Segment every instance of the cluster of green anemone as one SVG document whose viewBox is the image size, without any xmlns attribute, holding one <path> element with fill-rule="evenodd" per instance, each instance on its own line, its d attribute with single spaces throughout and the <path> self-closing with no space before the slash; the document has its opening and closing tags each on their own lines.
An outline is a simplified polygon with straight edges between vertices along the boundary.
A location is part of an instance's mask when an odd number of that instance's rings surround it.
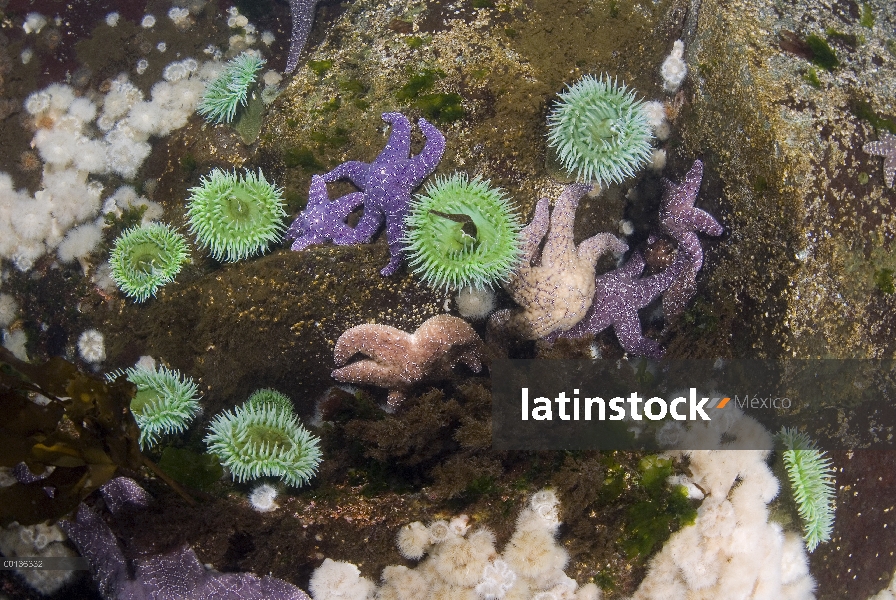
<svg viewBox="0 0 896 600">
<path fill-rule="evenodd" d="M 272 243 L 280 240 L 284 229 L 283 219 L 287 216 L 283 207 L 282 190 L 267 181 L 260 170 L 256 174 L 248 171 L 243 175 L 215 169 L 201 179 L 201 185 L 190 189 L 191 194 L 187 213 L 190 232 L 194 235 L 200 248 L 207 249 L 213 258 L 219 261 L 234 262 L 262 253 Z M 139 302 L 145 301 L 178 274 L 189 255 L 186 239 L 167 224 L 151 223 L 127 229 L 115 242 L 110 259 L 112 278 L 123 293 Z"/>
<path fill-rule="evenodd" d="M 243 405 L 217 415 L 209 425 L 209 432 L 205 439 L 210 453 L 216 456 L 238 482 L 274 476 L 292 487 L 301 487 L 313 476 L 321 460 L 318 438 L 305 429 L 294 412 L 292 401 L 285 395 L 273 389 L 260 389 L 253 393 Z M 131 368 L 115 371 L 105 376 L 110 382 L 122 376 L 138 388 L 129 408 L 140 430 L 139 445 L 144 450 L 155 446 L 163 435 L 183 433 L 200 411 L 198 386 L 191 378 L 167 367 L 138 365 Z"/>
<path fill-rule="evenodd" d="M 508 278 L 519 262 L 521 224 L 502 191 L 490 187 L 487 181 L 456 174 L 448 177 L 437 177 L 412 203 L 406 219 L 407 231 L 404 239 L 411 269 L 431 287 L 453 289 L 490 287 Z M 653 136 L 643 105 L 626 86 L 608 77 L 585 76 L 562 93 L 548 118 L 548 143 L 568 173 L 580 181 L 607 186 L 633 176 L 651 157 Z"/>
<path fill-rule="evenodd" d="M 487 180 L 456 174 L 437 177 L 413 200 L 406 218 L 405 243 L 411 269 L 428 285 L 438 288 L 487 288 L 507 279 L 520 262 L 522 224 L 503 191 L 492 187 Z M 652 136 L 641 104 L 627 88 L 607 78 L 586 76 L 563 92 L 548 119 L 548 144 L 557 154 L 565 169 L 579 180 L 607 185 L 631 176 L 649 160 Z M 243 405 L 215 416 L 206 439 L 210 452 L 217 456 L 238 481 L 277 476 L 289 485 L 301 486 L 313 475 L 321 458 L 318 439 L 301 426 L 287 397 L 273 390 L 258 390 Z M 261 253 L 282 236 L 284 216 L 282 191 L 267 181 L 261 172 L 239 174 L 214 168 L 191 192 L 187 214 L 190 230 L 199 245 L 219 261 L 233 262 Z M 177 275 L 189 254 L 185 238 L 168 225 L 155 223 L 127 229 L 115 243 L 111 257 L 112 277 L 126 295 L 142 302 Z M 196 384 L 173 370 L 135 368 L 122 372 L 139 390 L 130 407 L 141 429 L 140 446 L 153 446 L 162 434 L 182 432 L 199 410 Z M 245 106 L 248 91 L 264 61 L 245 53 L 228 63 L 219 77 L 209 85 L 198 112 L 213 122 L 232 121 L 240 104 Z"/>
</svg>

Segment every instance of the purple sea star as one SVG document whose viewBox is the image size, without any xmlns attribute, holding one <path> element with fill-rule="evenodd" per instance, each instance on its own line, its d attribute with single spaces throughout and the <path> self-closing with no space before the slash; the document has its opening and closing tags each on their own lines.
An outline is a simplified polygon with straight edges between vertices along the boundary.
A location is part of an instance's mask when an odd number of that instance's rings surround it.
<svg viewBox="0 0 896 600">
<path fill-rule="evenodd" d="M 324 243 L 331 240 L 337 245 L 348 245 L 356 242 L 356 232 L 345 221 L 349 214 L 363 204 L 364 196 L 362 192 L 351 193 L 333 201 L 327 200 L 326 182 L 321 175 L 313 175 L 310 187 L 308 204 L 287 230 L 286 238 L 295 240 L 290 248 L 295 251 L 301 251 L 311 245 Z"/>
<path fill-rule="evenodd" d="M 424 380 L 437 380 L 451 378 L 453 366 L 460 361 L 477 373 L 481 368 L 482 340 L 467 322 L 456 317 L 442 314 L 429 318 L 412 334 L 390 326 L 374 324 L 366 324 L 353 327 L 344 332 L 338 339 L 334 350 L 334 359 L 337 366 L 343 365 L 356 354 L 360 353 L 370 357 L 332 371 L 332 377 L 341 382 L 368 384 L 389 389 L 388 406 L 393 409 L 404 399 L 407 392 L 417 383 Z"/>
<path fill-rule="evenodd" d="M 715 236 L 724 234 L 724 227 L 708 213 L 693 206 L 702 181 L 703 163 L 697 159 L 680 184 L 676 184 L 665 178 L 663 182 L 665 189 L 660 208 L 660 228 L 677 242 L 679 254 L 683 254 L 687 261 L 680 267 L 679 272 L 663 299 L 663 310 L 667 318 L 679 314 L 696 291 L 696 276 L 703 264 L 703 252 L 697 232 Z"/>
<path fill-rule="evenodd" d="M 292 73 L 295 69 L 298 63 L 299 57 L 306 43 L 314 21 L 315 10 L 319 0 L 290 0 L 290 6 L 292 21 L 292 29 L 290 41 L 290 45 L 285 72 Z"/>
<path fill-rule="evenodd" d="M 660 273 L 646 277 L 640 277 L 645 264 L 641 253 L 634 253 L 623 266 L 596 277 L 594 298 L 588 314 L 579 323 L 558 337 L 577 338 L 589 334 L 597 334 L 612 325 L 621 345 L 627 353 L 659 359 L 663 353 L 662 347 L 655 341 L 643 336 L 638 310 L 647 306 L 664 291 L 668 288 L 687 260 L 681 252 L 672 265 Z"/>
<path fill-rule="evenodd" d="M 75 519 L 60 521 L 60 525 L 81 553 L 88 561 L 103 598 L 110 600 L 180 600 L 186 598 L 193 600 L 311 600 L 302 590 L 286 582 L 269 576 L 259 577 L 250 573 L 222 573 L 207 569 L 201 564 L 193 550 L 186 546 L 172 553 L 132 560 L 133 576 L 130 572 L 129 564 L 114 534 L 99 514 L 82 503 L 79 507 Z M 136 481 L 117 477 L 101 488 L 111 512 L 116 512 L 129 503 L 142 507 L 148 497 Z"/>
<path fill-rule="evenodd" d="M 601 233 L 585 240 L 576 247 L 573 238 L 573 231 L 576 209 L 581 198 L 591 187 L 575 183 L 566 187 L 556 202 L 552 213 L 548 216 L 548 199 L 539 199 L 532 222 L 523 229 L 522 236 L 523 241 L 522 264 L 503 286 L 522 309 L 514 312 L 500 311 L 491 318 L 491 326 L 512 331 L 526 339 L 540 339 L 556 331 L 566 331 L 584 317 L 590 306 L 594 292 L 595 266 L 599 257 L 609 251 L 623 253 L 628 246 L 611 234 Z M 548 235 L 538 261 L 539 247 L 544 236 Z"/>
<path fill-rule="evenodd" d="M 883 171 L 885 183 L 887 187 L 892 188 L 896 179 L 896 136 L 886 132 L 881 132 L 878 141 L 874 141 L 866 142 L 863 147 L 864 151 L 875 156 L 880 156 L 884 158 Z"/>
<path fill-rule="evenodd" d="M 411 156 L 411 124 L 402 113 L 383 113 L 382 119 L 393 126 L 390 137 L 381 153 L 370 163 L 351 161 L 342 164 L 311 183 L 308 206 L 297 218 L 287 232 L 287 239 L 295 239 L 291 249 L 300 250 L 313 243 L 329 240 L 341 245 L 369 242 L 385 221 L 391 260 L 380 272 L 385 276 L 392 275 L 401 264 L 403 255 L 404 220 L 413 191 L 434 171 L 441 159 L 445 148 L 445 137 L 439 130 L 424 119 L 419 119 L 418 124 L 426 139 L 424 147 L 417 156 Z M 346 178 L 361 190 L 333 201 L 329 200 L 326 188 L 321 182 L 332 182 Z M 344 216 L 360 203 L 365 211 L 353 231 L 344 221 Z"/>
</svg>

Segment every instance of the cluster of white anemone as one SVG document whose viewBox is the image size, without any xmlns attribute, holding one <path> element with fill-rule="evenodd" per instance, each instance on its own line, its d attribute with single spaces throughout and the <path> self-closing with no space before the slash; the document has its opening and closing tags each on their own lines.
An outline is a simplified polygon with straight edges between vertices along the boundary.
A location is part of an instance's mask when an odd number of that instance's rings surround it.
<svg viewBox="0 0 896 600">
<path fill-rule="evenodd" d="M 567 551 L 555 541 L 559 523 L 559 501 L 552 491 L 544 490 L 533 495 L 519 516 L 514 534 L 500 554 L 496 551 L 494 534 L 486 528 L 470 529 L 469 519 L 462 515 L 450 521 L 438 520 L 426 526 L 419 522 L 410 523 L 399 531 L 396 541 L 400 553 L 409 560 L 423 559 L 415 569 L 402 566 L 387 566 L 381 574 L 382 585 L 377 588 L 371 581 L 363 577 L 354 564 L 326 559 L 311 577 L 309 589 L 314 600 L 363 600 L 374 597 L 378 600 L 418 600 L 422 598 L 468 600 L 598 600 L 602 594 L 594 584 L 580 586 L 563 572 L 568 560 Z"/>
<path fill-rule="evenodd" d="M 651 562 L 648 574 L 630 600 L 681 600 L 720 598 L 735 600 L 813 600 L 815 583 L 809 572 L 807 553 L 801 535 L 784 531 L 780 525 L 769 521 L 768 504 L 779 494 L 779 483 L 766 462 L 773 444 L 770 434 L 755 420 L 746 416 L 734 406 L 723 417 L 675 433 L 678 447 L 707 449 L 669 453 L 674 456 L 688 456 L 690 477 L 678 476 L 675 482 L 686 486 L 700 498 L 705 494 L 695 522 L 675 533 Z"/>
<path fill-rule="evenodd" d="M 39 191 L 33 194 L 17 188 L 10 174 L 0 172 L 0 259 L 9 259 L 19 270 L 28 271 L 41 256 L 54 252 L 62 262 L 80 261 L 86 270 L 85 258 L 99 245 L 103 224 L 102 212 L 116 212 L 149 202 L 144 199 L 125 198 L 117 192 L 104 200 L 103 185 L 95 178 L 115 174 L 132 181 L 151 152 L 150 139 L 166 136 L 184 126 L 195 110 L 208 83 L 220 73 L 222 64 L 216 59 L 203 63 L 188 57 L 168 64 L 163 71 L 163 79 L 153 85 L 148 98 L 123 73 L 113 81 L 105 95 L 91 90 L 82 95 L 66 84 L 53 84 L 28 96 L 24 107 L 32 118 L 36 130 L 32 143 L 43 164 L 43 175 Z M 256 27 L 234 7 L 228 11 L 228 25 L 236 30 L 230 40 L 226 55 L 235 55 L 256 43 Z M 193 17 L 206 3 L 202 0 L 193 0 L 185 6 L 173 6 L 166 15 L 179 31 L 187 31 L 194 23 Z M 48 21 L 39 13 L 29 13 L 23 25 L 26 34 L 38 34 Z M 139 23 L 148 30 L 158 24 L 155 16 L 147 13 Z M 117 27 L 122 17 L 114 11 L 105 17 L 107 26 Z M 143 56 L 135 69 L 139 75 L 149 67 L 149 61 Z M 268 96 L 276 95 L 278 81 L 268 84 Z M 261 37 L 267 45 L 273 41 L 272 33 L 264 32 Z M 162 216 L 152 207 L 146 220 Z M 168 45 L 161 41 L 155 49 L 163 53 Z M 217 59 L 225 54 L 214 48 L 211 54 Z M 111 200 L 117 195 L 122 202 Z"/>
<path fill-rule="evenodd" d="M 9 173 L 0 173 L 0 258 L 8 258 L 21 270 L 28 271 L 43 254 L 55 251 L 58 259 L 64 262 L 83 259 L 98 246 L 102 232 L 103 185 L 93 177 L 113 174 L 132 180 L 151 151 L 150 138 L 164 136 L 183 126 L 194 111 L 209 79 L 217 73 L 218 64 L 201 65 L 195 60 L 188 58 L 169 64 L 164 70 L 164 78 L 152 87 L 149 99 L 123 75 L 114 80 L 107 94 L 77 96 L 73 88 L 63 84 L 53 84 L 28 96 L 24 106 L 36 126 L 32 144 L 43 164 L 41 187 L 34 195 L 17 189 Z M 106 207 L 116 211 L 147 202 L 123 198 L 123 204 L 106 202 Z"/>
</svg>

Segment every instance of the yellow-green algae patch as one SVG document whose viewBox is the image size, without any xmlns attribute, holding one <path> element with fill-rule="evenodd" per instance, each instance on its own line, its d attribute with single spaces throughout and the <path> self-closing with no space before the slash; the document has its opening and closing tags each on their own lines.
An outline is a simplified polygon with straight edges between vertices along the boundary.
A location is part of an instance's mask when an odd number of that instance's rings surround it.
<svg viewBox="0 0 896 600">
<path fill-rule="evenodd" d="M 439 172 L 462 169 L 488 177 L 497 185 L 506 186 L 527 217 L 539 196 L 555 190 L 545 169 L 545 119 L 558 92 L 585 74 L 608 73 L 625 81 L 647 100 L 662 94 L 658 68 L 675 38 L 673 2 L 617 2 L 614 10 L 605 2 L 500 1 L 483 5 L 411 2 L 387 5 L 369 0 L 354 3 L 334 22 L 321 46 L 309 49 L 309 63 L 301 65 L 269 117 L 261 137 L 261 151 L 273 161 L 277 156 L 290 158 L 289 149 L 305 148 L 304 163 L 329 169 L 346 160 L 372 160 L 384 145 L 384 126 L 379 117 L 382 112 L 399 110 L 416 119 L 428 110 L 418 102 L 420 95 L 437 95 L 447 103 L 450 95 L 459 95 L 463 117 L 434 120 L 445 133 L 448 145 Z M 310 175 L 304 167 L 286 169 L 284 187 L 307 191 Z M 349 131 L 345 145 L 335 146 L 313 142 L 314 135 L 338 128 Z M 427 39 L 425 44 L 407 43 L 410 38 Z M 408 90 L 423 82 L 424 90 Z M 362 84 L 346 88 L 346 81 Z"/>
</svg>

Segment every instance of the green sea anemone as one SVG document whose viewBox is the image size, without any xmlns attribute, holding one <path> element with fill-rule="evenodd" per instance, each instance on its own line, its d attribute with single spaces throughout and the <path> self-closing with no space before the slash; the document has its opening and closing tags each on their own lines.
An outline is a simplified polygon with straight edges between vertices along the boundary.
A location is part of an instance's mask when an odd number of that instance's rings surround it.
<svg viewBox="0 0 896 600">
<path fill-rule="evenodd" d="M 469 286 L 481 289 L 506 279 L 517 265 L 521 254 L 520 220 L 501 190 L 490 187 L 489 182 L 476 178 L 469 180 L 465 174 L 456 174 L 446 177 L 438 177 L 428 185 L 423 194 L 415 197 L 405 218 L 406 232 L 404 239 L 410 265 L 415 273 L 430 286 L 456 289 Z"/>
<path fill-rule="evenodd" d="M 282 408 L 290 412 L 294 409 L 291 399 L 278 391 L 269 388 L 265 388 L 253 392 L 245 403 L 246 407 L 262 406 L 268 404 Z"/>
<path fill-rule="evenodd" d="M 643 102 L 636 99 L 633 92 L 608 77 L 585 76 L 559 95 L 560 99 L 548 117 L 548 144 L 554 150 L 567 173 L 584 182 L 595 181 L 604 187 L 611 183 L 618 183 L 629 177 L 646 164 L 651 155 L 652 133 L 643 109 Z"/>
<path fill-rule="evenodd" d="M 257 175 L 248 171 L 242 179 L 237 174 L 215 169 L 207 176 L 202 178 L 200 187 L 191 188 L 188 211 L 190 230 L 202 248 L 208 248 L 214 260 L 233 262 L 255 255 L 265 250 L 270 243 L 278 241 L 282 235 L 285 212 L 283 208 L 282 190 L 267 182 L 260 170 Z"/>
<path fill-rule="evenodd" d="M 804 434 L 794 429 L 782 428 L 779 436 L 786 448 L 783 457 L 797 509 L 803 524 L 803 536 L 810 553 L 822 542 L 829 541 L 832 533 L 835 512 L 833 504 L 835 493 L 833 469 L 830 460 L 823 451 L 817 450 L 815 444 Z"/>
<path fill-rule="evenodd" d="M 139 365 L 128 369 L 116 371 L 107 375 L 107 379 L 111 381 L 123 375 L 137 387 L 137 392 L 130 404 L 130 409 L 140 429 L 139 446 L 143 449 L 154 446 L 162 434 L 177 433 L 184 431 L 200 409 L 198 387 L 192 379 L 175 370 L 162 366 L 154 368 Z"/>
<path fill-rule="evenodd" d="M 298 487 L 306 483 L 314 474 L 321 459 L 319 439 L 311 434 L 302 426 L 290 407 L 286 407 L 280 400 L 266 401 L 257 399 L 217 415 L 210 424 L 210 431 L 205 439 L 210 452 L 218 456 L 224 466 L 230 470 L 234 479 L 240 482 L 265 477 L 280 477 L 287 485 Z"/>
<path fill-rule="evenodd" d="M 188 256 L 188 250 L 185 238 L 166 224 L 153 223 L 145 226 L 136 226 L 124 231 L 115 242 L 109 259 L 112 278 L 123 293 L 139 302 L 143 302 L 150 296 L 155 295 L 158 288 L 173 280 L 180 271 Z"/>
<path fill-rule="evenodd" d="M 207 121 L 216 123 L 233 122 L 239 104 L 246 106 L 250 86 L 254 82 L 257 73 L 266 62 L 263 58 L 244 52 L 228 62 L 219 76 L 209 84 L 199 104 L 197 110 Z"/>
</svg>

